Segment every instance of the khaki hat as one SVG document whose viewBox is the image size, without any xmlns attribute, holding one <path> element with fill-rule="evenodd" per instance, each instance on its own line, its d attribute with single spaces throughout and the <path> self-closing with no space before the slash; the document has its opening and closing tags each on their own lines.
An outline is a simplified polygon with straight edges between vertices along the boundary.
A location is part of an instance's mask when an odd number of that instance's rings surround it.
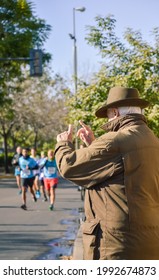
<svg viewBox="0 0 159 280">
<path fill-rule="evenodd" d="M 107 109 L 110 108 L 114 108 L 128 106 L 136 106 L 142 108 L 144 108 L 148 106 L 149 104 L 149 102 L 145 100 L 139 98 L 139 93 L 137 89 L 135 88 L 116 87 L 112 87 L 114 88 L 110 89 L 107 100 L 102 107 L 99 108 L 95 113 L 96 116 L 100 118 L 106 118 L 107 116 Z"/>
</svg>

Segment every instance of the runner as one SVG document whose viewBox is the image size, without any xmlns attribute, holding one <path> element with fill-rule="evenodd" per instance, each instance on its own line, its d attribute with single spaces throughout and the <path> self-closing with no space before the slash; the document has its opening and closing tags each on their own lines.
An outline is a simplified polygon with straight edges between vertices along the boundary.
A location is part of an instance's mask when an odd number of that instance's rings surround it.
<svg viewBox="0 0 159 280">
<path fill-rule="evenodd" d="M 40 198 L 41 194 L 40 193 L 39 183 L 38 185 L 39 181 L 39 169 L 35 169 L 37 170 L 33 170 L 34 178 L 34 183 L 33 188 L 36 194 L 36 198 Z M 31 153 L 30 157 L 34 159 L 37 163 L 38 165 L 39 157 L 38 155 L 37 157 L 36 150 L 35 148 L 31 148 Z"/>
<path fill-rule="evenodd" d="M 48 201 L 45 189 L 44 182 L 44 172 L 43 168 L 40 168 L 39 175 L 39 186 L 41 193 L 42 193 L 44 198 L 43 201 Z M 45 161 L 43 160 L 47 157 L 45 157 L 45 154 L 42 150 L 41 152 L 41 157 L 38 162 L 38 166 L 39 165 L 43 162 Z"/>
<path fill-rule="evenodd" d="M 19 145 L 16 149 L 16 152 L 13 157 L 12 162 L 11 162 L 14 167 L 15 167 L 14 172 L 14 176 L 15 174 L 16 182 L 18 187 L 19 193 L 18 191 L 19 196 L 22 192 L 21 187 L 20 171 L 19 163 L 19 159 L 22 155 L 22 150 L 20 146 Z"/>
<path fill-rule="evenodd" d="M 19 165 L 21 170 L 20 172 L 22 188 L 22 201 L 23 203 L 21 207 L 23 210 L 27 210 L 26 201 L 26 193 L 29 186 L 30 192 L 31 193 L 34 201 L 35 201 L 36 203 L 37 199 L 33 190 L 33 186 L 35 177 L 34 178 L 33 170 L 38 169 L 39 166 L 38 165 L 34 159 L 30 157 L 28 153 L 28 149 L 24 148 L 22 150 L 22 157 L 19 158 Z"/>
<path fill-rule="evenodd" d="M 56 162 L 54 156 L 54 151 L 50 149 L 48 152 L 48 158 L 45 158 L 43 162 L 42 162 L 40 166 L 44 168 L 44 182 L 45 188 L 50 199 L 50 204 L 49 209 L 53 212 L 55 200 L 55 191 L 57 186 L 58 180 L 57 169 Z"/>
</svg>

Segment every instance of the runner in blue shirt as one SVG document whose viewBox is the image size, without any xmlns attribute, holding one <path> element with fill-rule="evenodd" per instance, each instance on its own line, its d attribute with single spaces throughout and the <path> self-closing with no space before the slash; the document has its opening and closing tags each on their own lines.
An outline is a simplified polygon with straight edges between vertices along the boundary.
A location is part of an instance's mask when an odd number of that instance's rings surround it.
<svg viewBox="0 0 159 280">
<path fill-rule="evenodd" d="M 35 179 L 34 175 L 33 170 L 40 168 L 39 167 L 35 160 L 29 156 L 28 151 L 28 149 L 24 148 L 22 150 L 22 157 L 19 158 L 20 173 L 22 189 L 22 201 L 23 203 L 21 207 L 23 210 L 27 210 L 26 201 L 26 193 L 29 186 L 30 192 L 31 193 L 34 201 L 35 201 L 36 203 L 37 199 L 33 190 L 34 179 Z"/>
</svg>

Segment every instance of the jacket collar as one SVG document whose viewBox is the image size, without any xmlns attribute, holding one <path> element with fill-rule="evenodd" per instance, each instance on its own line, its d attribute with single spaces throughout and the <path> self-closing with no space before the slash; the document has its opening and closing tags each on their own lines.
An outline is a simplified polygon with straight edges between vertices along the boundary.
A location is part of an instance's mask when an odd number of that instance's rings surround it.
<svg viewBox="0 0 159 280">
<path fill-rule="evenodd" d="M 120 116 L 113 120 L 101 126 L 101 128 L 108 132 L 111 131 L 117 131 L 122 128 L 132 125 L 137 124 L 141 124 L 146 123 L 146 120 L 144 115 L 140 114 L 127 114 L 129 115 L 121 116 Z"/>
</svg>

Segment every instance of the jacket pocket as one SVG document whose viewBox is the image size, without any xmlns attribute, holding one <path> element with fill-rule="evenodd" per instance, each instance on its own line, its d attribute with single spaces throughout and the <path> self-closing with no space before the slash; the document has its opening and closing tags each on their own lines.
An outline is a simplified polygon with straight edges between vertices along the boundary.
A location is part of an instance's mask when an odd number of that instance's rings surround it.
<svg viewBox="0 0 159 280">
<path fill-rule="evenodd" d="M 83 238 L 84 257 L 84 260 L 96 260 L 100 258 L 99 244 L 100 240 L 100 233 L 99 220 L 95 219 L 91 219 L 93 220 L 86 221 L 82 224 Z"/>
<path fill-rule="evenodd" d="M 99 227 L 99 220 L 97 219 L 91 219 L 93 220 L 85 221 L 82 225 L 82 230 L 84 234 L 90 234 L 90 235 L 94 233 L 94 232 L 97 227 L 98 225 Z"/>
</svg>

